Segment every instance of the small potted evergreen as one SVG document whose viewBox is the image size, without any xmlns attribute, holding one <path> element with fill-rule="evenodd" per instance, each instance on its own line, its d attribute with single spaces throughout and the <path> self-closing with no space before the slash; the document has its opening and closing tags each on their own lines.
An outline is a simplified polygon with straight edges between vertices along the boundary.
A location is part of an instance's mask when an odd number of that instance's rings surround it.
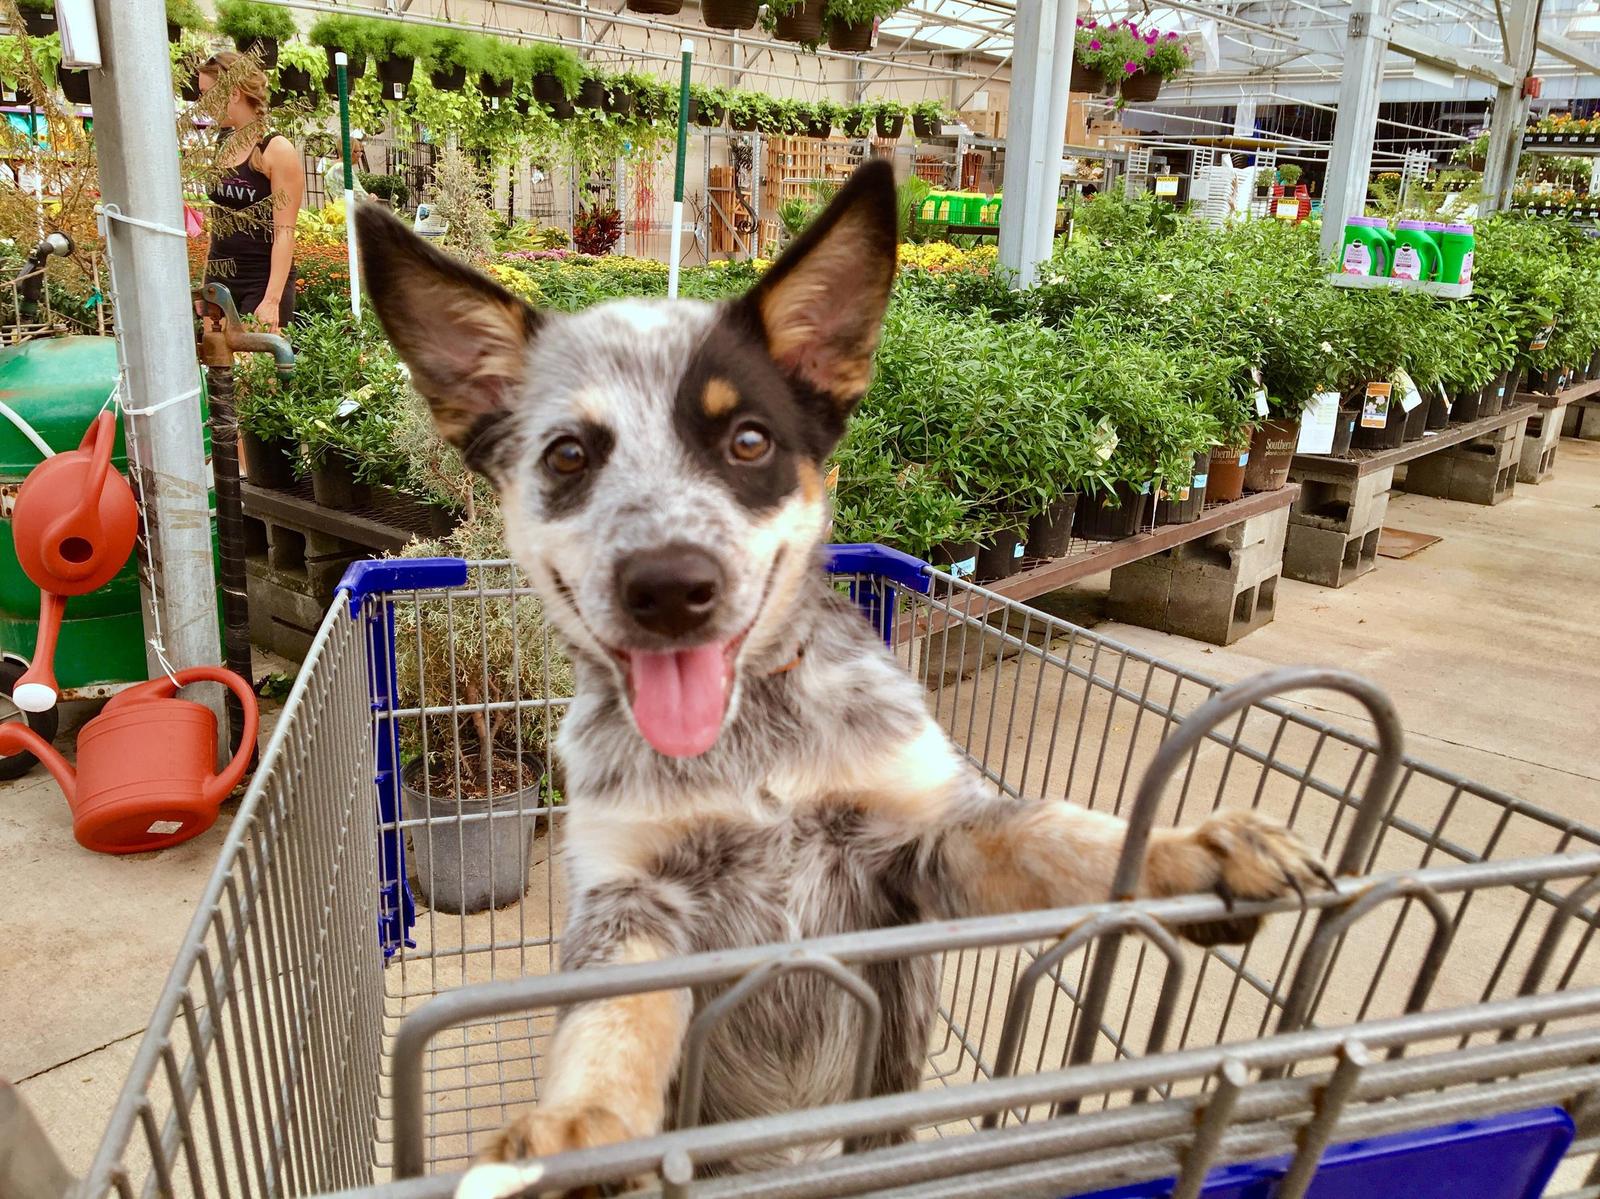
<svg viewBox="0 0 1600 1199">
<path fill-rule="evenodd" d="M 583 79 L 583 68 L 576 55 L 564 47 L 547 43 L 537 43 L 529 47 L 528 64 L 531 70 L 533 95 L 542 104 L 549 106 L 567 104 L 577 93 Z"/>
<path fill-rule="evenodd" d="M 232 38 L 238 50 L 256 59 L 264 70 L 271 70 L 277 66 L 279 43 L 294 37 L 296 26 L 289 12 L 278 5 L 255 0 L 217 0 L 217 28 L 219 32 Z"/>
</svg>

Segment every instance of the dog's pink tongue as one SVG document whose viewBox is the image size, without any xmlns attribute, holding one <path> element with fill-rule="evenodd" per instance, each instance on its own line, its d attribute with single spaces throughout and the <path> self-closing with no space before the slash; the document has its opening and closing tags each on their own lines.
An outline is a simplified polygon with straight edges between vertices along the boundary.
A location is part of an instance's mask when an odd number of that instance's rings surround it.
<svg viewBox="0 0 1600 1199">
<path fill-rule="evenodd" d="M 693 649 L 664 653 L 634 653 L 630 655 L 634 718 L 642 735 L 659 753 L 676 758 L 701 755 L 713 746 L 722 725 L 727 703 L 724 649 L 719 643 Z"/>
</svg>

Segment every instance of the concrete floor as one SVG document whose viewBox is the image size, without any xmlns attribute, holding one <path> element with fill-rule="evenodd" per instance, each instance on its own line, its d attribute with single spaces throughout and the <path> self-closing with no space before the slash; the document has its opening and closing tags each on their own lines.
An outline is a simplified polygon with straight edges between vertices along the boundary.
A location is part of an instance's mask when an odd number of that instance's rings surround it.
<svg viewBox="0 0 1600 1199">
<path fill-rule="evenodd" d="M 1286 581 L 1279 587 L 1275 622 L 1227 650 L 1116 623 L 1098 623 L 1098 631 L 1226 681 L 1283 664 L 1333 664 L 1361 672 L 1389 690 L 1406 722 L 1409 752 L 1573 817 L 1600 821 L 1600 767 L 1593 750 L 1594 713 L 1600 709 L 1600 668 L 1593 619 L 1600 582 L 1600 443 L 1563 442 L 1554 478 L 1491 510 L 1399 494 L 1391 501 L 1389 525 L 1444 538 L 1407 560 L 1381 560 L 1377 571 L 1340 592 Z M 0 788 L 0 1009 L 0 1076 L 16 1081 L 74 1171 L 87 1166 L 229 823 L 229 812 L 204 837 L 162 854 L 120 859 L 90 854 L 72 842 L 66 807 L 52 781 L 41 773 Z M 1096 623 L 1104 579 L 1085 587 L 1072 606 L 1087 623 Z"/>
</svg>

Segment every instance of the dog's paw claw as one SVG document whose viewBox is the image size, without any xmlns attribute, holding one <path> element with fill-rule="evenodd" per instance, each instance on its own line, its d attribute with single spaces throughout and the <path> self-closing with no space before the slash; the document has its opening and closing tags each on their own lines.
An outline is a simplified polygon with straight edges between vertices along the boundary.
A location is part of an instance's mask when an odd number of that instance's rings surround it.
<svg viewBox="0 0 1600 1199">
<path fill-rule="evenodd" d="M 1192 832 L 1193 844 L 1203 850 L 1209 865 L 1204 868 L 1211 877 L 1196 879 L 1196 890 L 1209 888 L 1221 897 L 1230 912 L 1236 900 L 1258 900 L 1278 898 L 1292 892 L 1305 899 L 1307 884 L 1322 884 L 1333 890 L 1335 883 L 1321 862 L 1289 829 L 1250 810 L 1217 812 Z M 1184 929 L 1185 936 L 1201 944 L 1236 943 L 1248 940 L 1256 932 L 1260 920 L 1248 917 L 1220 921 Z"/>
<path fill-rule="evenodd" d="M 522 1112 L 495 1135 L 478 1156 L 478 1162 L 459 1183 L 454 1199 L 500 1199 L 543 1192 L 535 1190 L 546 1169 L 537 1159 L 565 1152 L 620 1142 L 632 1135 L 619 1116 L 603 1106 L 537 1107 Z"/>
</svg>

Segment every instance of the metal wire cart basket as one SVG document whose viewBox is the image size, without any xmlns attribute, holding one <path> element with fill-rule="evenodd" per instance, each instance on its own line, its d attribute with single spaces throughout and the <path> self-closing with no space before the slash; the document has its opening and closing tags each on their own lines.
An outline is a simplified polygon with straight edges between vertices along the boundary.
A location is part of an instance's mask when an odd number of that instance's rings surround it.
<svg viewBox="0 0 1600 1199">
<path fill-rule="evenodd" d="M 1184 926 L 1228 915 L 1220 898 L 1196 896 L 921 925 L 625 967 L 559 973 L 563 812 L 559 774 L 542 755 L 566 705 L 561 659 L 537 618 L 537 602 L 510 564 L 430 560 L 357 564 L 323 623 L 232 828 L 82 1194 L 256 1196 L 376 1189 L 390 1195 L 446 1196 L 490 1133 L 540 1093 L 542 1056 L 560 1005 L 593 997 L 692 985 L 701 999 L 678 1089 L 685 1093 L 701 1065 L 693 1044 L 726 1003 L 792 969 L 817 970 L 858 997 L 870 1040 L 874 999 L 857 972 L 872 962 L 926 955 L 938 961 L 941 999 L 920 1091 L 702 1128 L 551 1158 L 538 1190 L 638 1185 L 670 1196 L 1302 1196 L 1535 1196 L 1545 1191 L 1599 1195 L 1600 971 L 1593 953 L 1600 833 L 1400 753 L 1400 729 L 1382 696 L 1334 671 L 1289 672 L 1229 689 L 876 547 L 834 547 L 829 565 L 906 669 L 925 682 L 930 709 L 999 790 L 1121 813 L 1139 825 L 1193 823 L 1218 806 L 1251 806 L 1287 822 L 1338 870 L 1339 890 L 1234 910 L 1272 914 L 1249 946 L 1203 950 L 1175 938 Z M 455 761 L 491 718 L 515 738 L 514 751 L 485 760 L 512 806 L 497 813 L 405 761 Z M 494 908 L 451 915 L 439 880 L 487 869 Z M 1338 688 L 1346 729 L 1272 696 L 1305 684 Z M 787 1165 L 715 1178 L 715 1162 L 788 1148 Z M 526 657 L 497 678 L 485 638 L 510 629 Z M 854 1138 L 909 1129 L 911 1142 L 851 1153 Z M 486 829 L 510 821 L 511 837 L 483 839 Z"/>
</svg>

